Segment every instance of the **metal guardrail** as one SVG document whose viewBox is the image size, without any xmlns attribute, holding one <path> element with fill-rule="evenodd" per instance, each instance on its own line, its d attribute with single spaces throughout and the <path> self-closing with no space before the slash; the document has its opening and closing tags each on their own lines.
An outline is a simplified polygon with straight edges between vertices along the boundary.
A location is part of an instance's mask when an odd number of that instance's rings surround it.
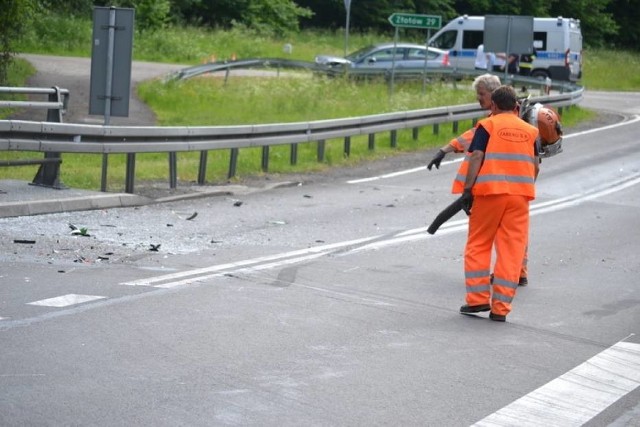
<svg viewBox="0 0 640 427">
<path fill-rule="evenodd" d="M 49 101 L 30 101 L 0 100 L 0 108 L 24 108 L 47 109 L 47 122 L 52 122 L 61 123 L 63 120 L 63 115 L 67 108 L 69 96 L 69 91 L 58 87 L 44 88 L 18 87 L 1 87 L 0 93 L 11 95 L 45 95 Z M 62 162 L 60 152 L 52 151 L 44 152 L 44 158 L 34 159 L 26 159 L 4 160 L 0 162 L 0 167 L 32 165 L 40 165 L 38 170 L 31 184 L 59 189 L 64 187 L 60 180 L 60 166 Z"/>
<path fill-rule="evenodd" d="M 418 129 L 425 126 L 452 122 L 457 130 L 457 121 L 482 118 L 487 113 L 476 104 L 461 105 L 340 119 L 304 122 L 230 126 L 209 126 L 155 127 L 90 125 L 12 120 L 0 120 L 0 151 L 35 151 L 47 153 L 86 153 L 101 154 L 124 153 L 128 155 L 125 188 L 126 192 L 133 193 L 135 176 L 135 153 L 169 153 L 170 163 L 169 183 L 172 189 L 176 187 L 176 152 L 201 151 L 198 184 L 205 183 L 207 152 L 211 150 L 231 149 L 229 177 L 235 176 L 239 148 L 254 147 L 263 147 L 263 169 L 268 170 L 268 146 L 288 144 L 292 145 L 292 156 L 298 143 L 318 142 L 318 160 L 323 161 L 325 140 L 345 138 L 345 154 L 349 154 L 350 137 L 369 134 L 369 146 L 373 146 L 376 133 L 391 132 L 392 147 L 396 145 L 396 131 L 404 129 Z M 583 88 L 573 85 L 570 92 L 536 97 L 531 100 L 561 108 L 579 103 L 583 95 Z M 182 74 L 193 76 L 212 71 L 211 67 L 202 66 Z"/>
</svg>

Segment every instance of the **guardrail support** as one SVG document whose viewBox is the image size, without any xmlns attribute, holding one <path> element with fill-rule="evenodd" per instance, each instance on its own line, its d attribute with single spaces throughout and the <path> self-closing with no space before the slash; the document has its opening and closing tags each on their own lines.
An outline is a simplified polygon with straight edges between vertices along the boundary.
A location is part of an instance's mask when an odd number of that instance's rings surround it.
<svg viewBox="0 0 640 427">
<path fill-rule="evenodd" d="M 343 150 L 345 157 L 350 157 L 351 147 L 351 138 L 352 137 L 348 136 L 344 138 L 344 150 Z"/>
<path fill-rule="evenodd" d="M 295 165 L 297 164 L 298 152 L 298 144 L 296 143 L 290 145 L 290 163 L 291 165 Z"/>
<path fill-rule="evenodd" d="M 169 179 L 170 189 L 175 189 L 177 186 L 177 152 L 168 152 L 169 168 Z"/>
<path fill-rule="evenodd" d="M 375 149 L 375 134 L 369 134 L 368 139 L 368 149 L 372 151 Z"/>
<path fill-rule="evenodd" d="M 61 154 L 58 152 L 48 152 L 44 154 L 45 161 L 41 163 L 37 172 L 31 184 L 34 185 L 59 189 L 67 188 L 60 182 L 60 164 L 62 163 Z M 51 108 L 47 110 L 47 122 L 51 122 L 62 123 L 62 118 L 63 108 Z M 54 92 L 48 95 L 48 101 L 51 103 L 56 103 L 59 105 L 64 105 L 60 88 L 56 86 L 53 87 Z"/>
<path fill-rule="evenodd" d="M 200 153 L 200 157 L 198 175 L 198 179 L 197 181 L 199 185 L 203 185 L 205 183 L 206 179 L 206 172 L 208 155 L 208 151 L 204 150 L 203 149 Z"/>
<path fill-rule="evenodd" d="M 392 130 L 390 133 L 390 145 L 392 148 L 396 148 L 397 146 L 397 132 L 396 130 Z"/>
<path fill-rule="evenodd" d="M 135 172 L 135 161 L 136 153 L 127 153 L 126 162 L 126 169 L 125 188 L 125 192 L 130 194 L 134 194 Z"/>
<path fill-rule="evenodd" d="M 228 178 L 232 178 L 236 176 L 238 158 L 239 150 L 238 148 L 232 148 L 230 151 L 230 163 L 229 167 Z"/>
<path fill-rule="evenodd" d="M 433 126 L 433 133 L 434 135 L 438 135 L 439 133 L 439 123 L 435 123 Z"/>
<path fill-rule="evenodd" d="M 264 172 L 268 172 L 269 166 L 269 154 L 270 148 L 268 145 L 262 147 L 261 166 L 262 171 Z"/>
<path fill-rule="evenodd" d="M 412 130 L 412 134 L 413 140 L 418 140 L 419 136 L 419 129 L 417 128 L 413 128 Z"/>
<path fill-rule="evenodd" d="M 454 121 L 452 124 L 452 132 L 455 134 L 457 134 L 459 129 L 459 123 L 458 121 Z"/>
<path fill-rule="evenodd" d="M 325 140 L 320 140 L 318 141 L 317 142 L 317 161 L 322 163 L 325 159 L 325 144 L 326 146 Z"/>
</svg>

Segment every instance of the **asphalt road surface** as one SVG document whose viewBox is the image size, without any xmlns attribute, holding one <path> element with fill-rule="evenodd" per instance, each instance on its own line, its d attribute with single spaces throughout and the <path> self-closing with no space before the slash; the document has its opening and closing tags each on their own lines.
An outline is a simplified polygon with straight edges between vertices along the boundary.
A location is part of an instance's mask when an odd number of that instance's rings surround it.
<svg viewBox="0 0 640 427">
<path fill-rule="evenodd" d="M 490 322 L 486 315 L 462 316 L 457 312 L 464 299 L 462 260 L 466 226 L 464 213 L 456 216 L 431 237 L 425 227 L 453 198 L 449 191 L 458 160 L 449 156 L 439 170 L 426 171 L 426 158 L 414 159 L 415 168 L 392 162 L 311 179 L 292 185 L 235 198 L 225 196 L 140 207 L 0 219 L 0 236 L 5 243 L 18 237 L 36 240 L 36 244 L 2 243 L 0 255 L 0 425 L 302 426 L 373 425 L 637 426 L 640 419 L 640 289 L 636 284 L 640 271 L 638 251 L 640 204 L 639 94 L 596 94 L 585 99 L 585 107 L 605 109 L 619 121 L 565 136 L 563 153 L 543 162 L 532 213 L 529 259 L 530 285 L 520 289 L 506 323 Z M 87 228 L 90 236 L 71 236 L 69 223 Z"/>
</svg>

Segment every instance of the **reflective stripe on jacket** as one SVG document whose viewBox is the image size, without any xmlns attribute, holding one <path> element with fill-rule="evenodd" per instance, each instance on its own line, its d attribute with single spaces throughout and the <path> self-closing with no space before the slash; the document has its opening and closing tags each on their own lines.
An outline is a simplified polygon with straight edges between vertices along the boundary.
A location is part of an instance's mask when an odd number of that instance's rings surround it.
<svg viewBox="0 0 640 427">
<path fill-rule="evenodd" d="M 535 198 L 535 157 L 534 146 L 538 133 L 538 129 L 520 119 L 516 114 L 502 113 L 479 122 L 490 135 L 483 161 L 472 191 L 474 195 L 495 195 L 499 194 L 522 195 L 527 197 L 531 200 Z M 463 193 L 470 157 L 466 156 L 460 167 L 452 188 L 452 193 Z"/>
<path fill-rule="evenodd" d="M 470 145 L 476 130 L 475 127 L 466 131 L 459 136 L 453 139 L 448 144 L 454 148 L 454 152 L 459 153 L 466 152 Z"/>
</svg>

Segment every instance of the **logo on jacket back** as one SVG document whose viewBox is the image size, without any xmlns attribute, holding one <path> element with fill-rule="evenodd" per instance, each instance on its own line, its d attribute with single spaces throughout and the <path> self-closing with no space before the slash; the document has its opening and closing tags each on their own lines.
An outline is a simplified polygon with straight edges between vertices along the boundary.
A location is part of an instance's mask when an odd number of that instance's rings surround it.
<svg viewBox="0 0 640 427">
<path fill-rule="evenodd" d="M 501 139 L 516 143 L 525 143 L 529 141 L 529 135 L 525 132 L 519 129 L 515 128 L 507 128 L 501 129 L 498 133 L 498 135 Z"/>
</svg>

